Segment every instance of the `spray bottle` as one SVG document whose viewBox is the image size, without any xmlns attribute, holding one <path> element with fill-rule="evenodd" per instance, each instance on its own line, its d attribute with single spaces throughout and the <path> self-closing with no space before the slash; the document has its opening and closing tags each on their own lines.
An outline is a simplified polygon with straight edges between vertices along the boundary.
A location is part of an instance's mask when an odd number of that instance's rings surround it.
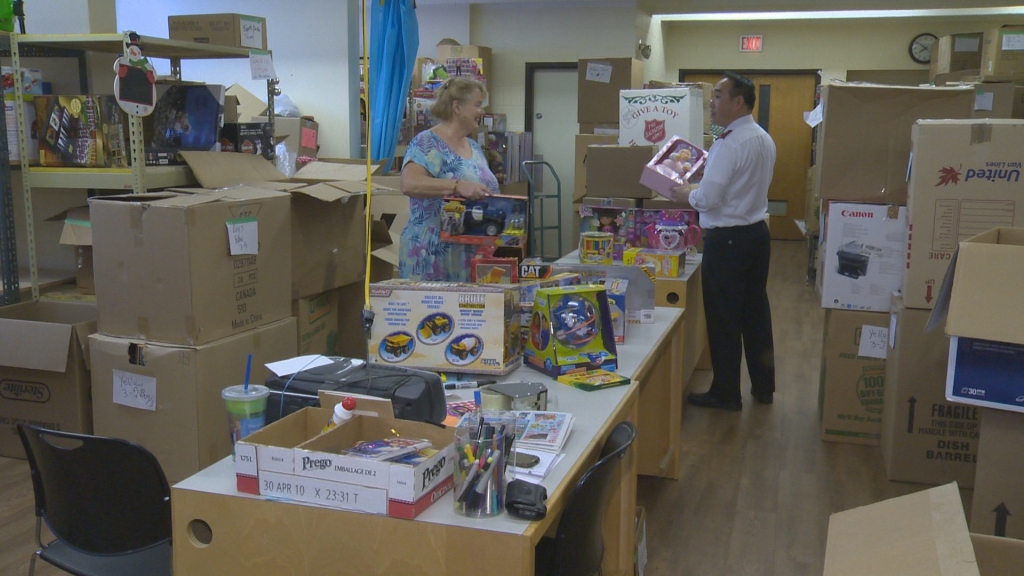
<svg viewBox="0 0 1024 576">
<path fill-rule="evenodd" d="M 354 413 L 356 406 L 356 400 L 351 397 L 346 397 L 343 401 L 335 405 L 334 412 L 331 420 L 323 429 L 323 433 L 351 419 Z"/>
</svg>

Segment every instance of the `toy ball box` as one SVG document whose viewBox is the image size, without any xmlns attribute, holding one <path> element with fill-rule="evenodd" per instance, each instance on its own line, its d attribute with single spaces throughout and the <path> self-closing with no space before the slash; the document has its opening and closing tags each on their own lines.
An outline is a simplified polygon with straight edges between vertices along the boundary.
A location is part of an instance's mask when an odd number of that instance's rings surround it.
<svg viewBox="0 0 1024 576">
<path fill-rule="evenodd" d="M 459 197 L 446 197 L 442 206 L 440 238 L 444 241 L 455 243 L 491 246 L 525 246 L 526 240 L 528 205 L 528 199 L 524 197 L 496 195 L 479 200 L 469 200 Z"/>
<path fill-rule="evenodd" d="M 607 292 L 603 286 L 574 286 L 570 287 L 541 289 L 537 293 L 531 317 L 525 354 L 528 366 L 556 378 L 561 375 L 597 369 L 613 371 L 617 369 L 617 356 Z"/>
<path fill-rule="evenodd" d="M 583 281 L 582 277 L 577 274 L 564 272 L 546 278 L 521 280 L 519 284 L 520 290 L 520 308 L 521 312 L 520 329 L 524 347 L 527 339 L 530 319 L 536 295 L 540 289 L 581 285 Z"/>
<path fill-rule="evenodd" d="M 484 285 L 419 282 L 393 280 L 370 285 L 370 303 L 376 315 L 368 343 L 368 359 L 372 362 L 391 364 L 437 371 L 505 375 L 522 364 L 522 352 L 519 334 L 520 322 L 520 285 Z"/>
<path fill-rule="evenodd" d="M 668 199 L 674 199 L 673 188 L 683 185 L 703 169 L 707 154 L 703 149 L 676 136 L 672 136 L 657 154 L 645 167 L 641 174 L 640 183 Z"/>
<path fill-rule="evenodd" d="M 685 268 L 685 252 L 678 250 L 659 250 L 643 248 L 630 248 L 623 253 L 623 264 L 627 266 L 640 266 L 648 264 L 654 264 L 656 277 L 665 278 L 678 278 Z"/>
</svg>

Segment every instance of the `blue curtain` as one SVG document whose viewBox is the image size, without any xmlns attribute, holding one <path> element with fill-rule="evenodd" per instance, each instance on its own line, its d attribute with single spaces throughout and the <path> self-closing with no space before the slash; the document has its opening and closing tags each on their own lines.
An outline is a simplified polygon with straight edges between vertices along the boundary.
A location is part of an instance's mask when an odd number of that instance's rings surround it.
<svg viewBox="0 0 1024 576">
<path fill-rule="evenodd" d="M 371 135 L 371 159 L 375 162 L 384 158 L 392 159 L 395 153 L 419 44 L 418 25 L 412 0 L 366 0 L 372 5 L 370 35 L 370 91 Z M 392 161 L 390 160 L 384 170 L 390 170 Z"/>
</svg>

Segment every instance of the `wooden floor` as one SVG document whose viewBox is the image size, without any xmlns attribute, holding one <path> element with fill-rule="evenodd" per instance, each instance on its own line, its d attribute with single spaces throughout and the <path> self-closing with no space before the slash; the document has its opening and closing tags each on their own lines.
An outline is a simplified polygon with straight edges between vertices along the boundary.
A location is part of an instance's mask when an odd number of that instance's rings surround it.
<svg viewBox="0 0 1024 576">
<path fill-rule="evenodd" d="M 774 241 L 769 286 L 776 349 L 777 389 L 773 406 L 759 405 L 749 395 L 749 379 L 743 369 L 744 410 L 738 414 L 685 406 L 683 417 L 683 473 L 679 481 L 640 477 L 638 485 L 638 503 L 646 508 L 649 561 L 645 576 L 821 576 L 823 569 L 828 520 L 832 513 L 928 488 L 922 485 L 887 481 L 879 448 L 823 442 L 819 439 L 817 400 L 824 314 L 814 288 L 806 284 L 806 243 Z M 710 384 L 711 372 L 698 372 L 690 383 L 689 391 L 705 391 Z M 969 515 L 970 490 L 960 491 Z"/>
<path fill-rule="evenodd" d="M 817 396 L 823 315 L 813 288 L 805 285 L 806 249 L 804 242 L 773 242 L 773 258 L 769 286 L 775 334 L 778 389 L 773 406 L 756 405 L 747 395 L 743 412 L 735 414 L 685 407 L 683 422 L 683 476 L 677 481 L 640 477 L 637 499 L 647 509 L 648 576 L 797 576 L 822 574 L 828 519 L 831 513 L 923 489 L 925 486 L 886 481 L 879 448 L 820 442 L 818 434 Z M 0 576 L 27 574 L 28 558 L 35 548 L 33 541 L 34 520 L 28 466 L 23 460 L 0 459 Z M 689 389 L 703 392 L 710 383 L 710 373 L 698 371 Z M 64 574 L 41 562 L 36 575 Z M 963 491 L 966 508 L 970 505 L 970 491 Z M 745 375 L 744 391 L 750 387 Z"/>
</svg>

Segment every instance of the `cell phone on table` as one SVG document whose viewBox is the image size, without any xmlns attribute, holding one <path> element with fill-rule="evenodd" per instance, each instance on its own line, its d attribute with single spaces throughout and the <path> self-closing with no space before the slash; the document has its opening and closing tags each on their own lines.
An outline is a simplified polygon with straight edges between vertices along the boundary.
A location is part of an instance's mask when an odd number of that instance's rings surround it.
<svg viewBox="0 0 1024 576">
<path fill-rule="evenodd" d="M 539 457 L 532 454 L 517 452 L 515 452 L 512 465 L 518 468 L 531 468 L 537 465 L 540 461 Z"/>
</svg>

